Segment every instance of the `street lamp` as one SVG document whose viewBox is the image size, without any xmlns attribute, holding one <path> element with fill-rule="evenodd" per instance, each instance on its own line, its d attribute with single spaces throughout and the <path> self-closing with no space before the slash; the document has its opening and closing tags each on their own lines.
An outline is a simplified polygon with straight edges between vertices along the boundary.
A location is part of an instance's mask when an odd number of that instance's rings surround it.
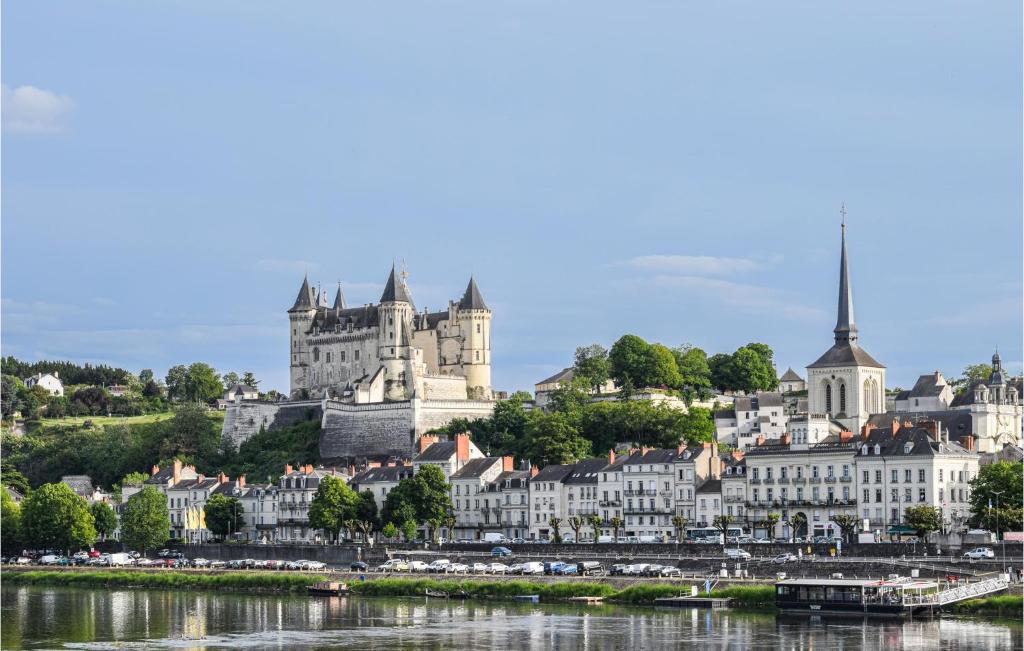
<svg viewBox="0 0 1024 651">
<path fill-rule="evenodd" d="M 996 496 L 996 543 L 999 544 L 1000 543 L 999 532 L 1000 534 L 999 519 L 999 497 L 1006 491 L 992 491 L 990 492 Z M 1003 565 L 1005 570 L 1005 545 L 1002 545 L 1002 549 Z"/>
</svg>

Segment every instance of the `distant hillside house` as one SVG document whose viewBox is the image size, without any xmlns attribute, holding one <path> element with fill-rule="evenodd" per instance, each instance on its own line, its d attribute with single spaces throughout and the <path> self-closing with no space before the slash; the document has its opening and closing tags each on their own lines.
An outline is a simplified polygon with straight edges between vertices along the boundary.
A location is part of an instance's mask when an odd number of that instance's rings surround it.
<svg viewBox="0 0 1024 651">
<path fill-rule="evenodd" d="M 954 398 L 954 394 L 940 371 L 937 370 L 933 373 L 920 376 L 911 390 L 901 391 L 895 398 L 894 411 L 899 412 L 926 411 L 943 411 L 948 409 Z"/>
<path fill-rule="evenodd" d="M 806 390 L 806 383 L 792 368 L 788 368 L 780 379 L 780 389 L 782 393 L 792 393 L 801 392 Z"/>
<path fill-rule="evenodd" d="M 124 385 L 116 385 L 110 385 L 106 387 L 107 392 L 114 397 L 122 397 L 129 393 L 129 387 Z"/>
<path fill-rule="evenodd" d="M 30 389 L 38 385 L 42 387 L 54 396 L 64 396 L 64 388 L 62 382 L 60 381 L 58 372 L 51 373 L 39 373 L 24 380 L 25 385 Z"/>
<path fill-rule="evenodd" d="M 257 400 L 259 396 L 257 388 L 251 386 L 239 384 L 235 384 L 227 389 L 224 394 L 224 400 L 230 402 L 235 400 L 240 397 L 243 400 Z"/>
<path fill-rule="evenodd" d="M 570 384 L 574 377 L 574 367 L 569 367 L 563 369 L 550 377 L 540 381 L 535 384 L 535 399 L 537 407 L 544 407 L 550 399 L 551 393 L 558 389 L 560 386 Z M 613 381 L 609 379 L 602 385 L 597 393 L 604 394 L 609 394 L 616 393 L 618 389 Z M 595 393 L 591 387 L 590 393 Z"/>
</svg>

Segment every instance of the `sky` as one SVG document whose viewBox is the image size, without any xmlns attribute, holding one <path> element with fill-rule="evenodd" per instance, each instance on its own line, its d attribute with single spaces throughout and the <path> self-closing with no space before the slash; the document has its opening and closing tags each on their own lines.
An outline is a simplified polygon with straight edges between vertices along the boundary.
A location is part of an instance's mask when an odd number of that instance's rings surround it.
<svg viewBox="0 0 1024 651">
<path fill-rule="evenodd" d="M 524 389 L 571 363 L 575 348 L 632 333 L 671 346 L 690 343 L 715 354 L 759 341 L 774 348 L 778 369 L 806 367 L 832 344 L 838 277 L 840 205 L 846 202 L 851 276 L 861 345 L 888 368 L 888 385 L 909 387 L 918 375 L 938 369 L 950 376 L 998 351 L 1015 374 L 1022 366 L 1021 2 L 486 2 L 377 3 L 218 1 L 36 1 L 2 5 L 2 353 L 25 359 L 65 359 L 164 372 L 171 365 L 205 360 L 221 371 L 253 371 L 269 388 L 288 389 L 288 316 L 305 271 L 331 293 L 340 280 L 350 304 L 376 302 L 393 261 L 406 265 L 416 306 L 442 310 L 474 274 L 493 313 L 493 381 L 498 390 Z"/>
</svg>

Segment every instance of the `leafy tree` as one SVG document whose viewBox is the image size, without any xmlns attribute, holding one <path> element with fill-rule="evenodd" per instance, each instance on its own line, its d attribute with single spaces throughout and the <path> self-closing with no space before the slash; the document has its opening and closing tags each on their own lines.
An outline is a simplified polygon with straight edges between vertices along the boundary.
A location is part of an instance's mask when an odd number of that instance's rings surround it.
<svg viewBox="0 0 1024 651">
<path fill-rule="evenodd" d="M 655 343 L 650 345 L 647 352 L 646 374 L 643 378 L 643 387 L 650 387 L 679 388 L 683 382 L 677 366 L 675 357 L 671 350 L 662 344 Z"/>
<path fill-rule="evenodd" d="M 778 386 L 777 372 L 771 360 L 772 352 L 770 348 L 763 344 L 750 344 L 737 350 L 732 356 L 731 364 L 734 384 L 733 388 L 747 392 L 772 390 Z"/>
<path fill-rule="evenodd" d="M 121 516 L 121 539 L 131 549 L 146 551 L 162 545 L 167 541 L 170 525 L 166 498 L 153 486 L 145 486 L 141 491 L 131 496 L 122 507 Z"/>
<path fill-rule="evenodd" d="M 807 521 L 806 515 L 800 512 L 796 512 L 790 518 L 790 522 L 792 530 L 793 536 L 796 537 L 800 536 L 806 531 Z"/>
<path fill-rule="evenodd" d="M 586 347 L 578 347 L 575 352 L 574 379 L 583 383 L 595 392 L 599 392 L 602 386 L 608 381 L 611 371 L 608 351 L 597 343 Z"/>
<path fill-rule="evenodd" d="M 428 464 L 421 467 L 412 479 L 415 483 L 417 501 L 415 502 L 417 515 L 420 521 L 429 523 L 435 534 L 440 525 L 446 518 L 453 508 L 450 495 L 450 485 L 446 482 L 443 472 L 440 467 L 432 464 Z"/>
<path fill-rule="evenodd" d="M 708 363 L 712 385 L 722 391 L 735 390 L 737 383 L 734 377 L 734 373 L 732 359 L 731 355 L 723 353 L 718 353 L 707 359 Z"/>
<path fill-rule="evenodd" d="M 567 523 L 574 533 L 574 542 L 580 542 L 579 532 L 584 525 L 584 519 L 578 516 L 573 516 L 568 519 Z"/>
<path fill-rule="evenodd" d="M 612 517 L 609 522 L 613 529 L 613 538 L 615 542 L 618 542 L 619 535 L 618 535 L 623 525 L 623 520 L 619 517 Z"/>
<path fill-rule="evenodd" d="M 133 471 L 124 476 L 118 485 L 123 486 L 141 486 L 150 477 L 146 473 Z"/>
<path fill-rule="evenodd" d="M 687 519 L 678 515 L 676 515 L 671 517 L 671 522 L 675 532 L 677 541 L 682 542 L 684 538 Z"/>
<path fill-rule="evenodd" d="M 560 528 L 562 523 L 562 519 L 557 517 L 551 517 L 548 522 L 549 526 L 553 529 L 552 541 L 557 544 L 562 542 L 562 538 L 560 532 Z"/>
<path fill-rule="evenodd" d="M 15 502 L 6 488 L 2 488 L 0 492 L 0 531 L 2 535 L 0 542 L 4 555 L 19 554 L 23 548 L 23 541 L 21 521 L 21 509 Z"/>
<path fill-rule="evenodd" d="M 149 398 L 160 397 L 162 396 L 162 390 L 159 384 L 154 380 L 151 379 L 145 383 L 142 391 L 142 395 Z"/>
<path fill-rule="evenodd" d="M 712 524 L 713 526 L 722 532 L 723 540 L 724 542 L 728 531 L 728 527 L 733 523 L 734 519 L 732 515 L 719 515 L 714 518 Z"/>
<path fill-rule="evenodd" d="M 138 375 L 139 383 L 143 385 L 147 384 L 155 379 L 152 369 L 142 369 Z"/>
<path fill-rule="evenodd" d="M 21 410 L 23 407 L 18 394 L 25 389 L 21 380 L 11 375 L 4 374 L 0 379 L 0 413 L 5 418 L 9 418 L 17 411 Z"/>
<path fill-rule="evenodd" d="M 381 532 L 383 536 L 389 540 L 393 540 L 397 537 L 399 533 L 398 529 L 394 523 L 389 522 L 383 527 Z"/>
<path fill-rule="evenodd" d="M 94 366 L 88 363 L 81 365 L 68 361 L 61 361 L 43 360 L 31 363 L 22 362 L 11 356 L 1 359 L 0 366 L 3 373 L 21 378 L 25 378 L 38 373 L 57 373 L 65 386 L 78 385 L 91 385 L 104 386 L 112 384 L 130 384 L 130 380 L 133 376 L 128 370 L 102 365 Z"/>
<path fill-rule="evenodd" d="M 372 492 L 369 490 L 365 490 L 358 493 L 358 497 L 354 511 L 354 515 L 357 522 L 362 523 L 369 523 L 371 530 L 380 526 L 380 520 L 378 512 L 378 508 Z M 369 532 L 364 531 L 364 534 L 369 535 Z"/>
<path fill-rule="evenodd" d="M 182 391 L 182 397 L 189 401 L 206 403 L 216 399 L 222 395 L 224 388 L 219 377 L 214 369 L 206 363 L 196 362 L 188 367 Z"/>
<path fill-rule="evenodd" d="M 571 425 L 563 414 L 557 412 L 549 414 L 533 412 L 527 426 L 524 453 L 535 465 L 561 464 L 574 462 L 589 455 L 591 449 L 590 442 L 580 436 L 576 428 Z"/>
<path fill-rule="evenodd" d="M 780 520 L 780 514 L 773 512 L 769 512 L 765 518 L 764 523 L 767 530 L 767 534 L 768 538 L 773 538 L 774 536 L 776 526 Z"/>
<path fill-rule="evenodd" d="M 84 405 L 89 414 L 95 415 L 107 413 L 111 405 L 111 400 L 109 395 L 102 387 L 85 387 L 74 392 L 71 398 L 72 402 Z"/>
<path fill-rule="evenodd" d="M 240 531 L 245 526 L 244 507 L 240 500 L 234 497 L 216 493 L 207 500 L 204 509 L 206 528 L 216 536 L 223 539 L 233 533 Z"/>
<path fill-rule="evenodd" d="M 411 520 L 415 524 L 417 517 L 413 494 L 415 486 L 411 479 L 402 479 L 398 485 L 387 494 L 382 512 L 383 521 L 393 523 L 400 528 L 406 520 Z"/>
<path fill-rule="evenodd" d="M 1021 507 L 1024 502 L 1024 463 L 1003 461 L 982 467 L 977 476 L 970 481 L 971 487 L 970 503 L 971 521 L 975 524 L 991 531 L 1024 531 L 1024 512 Z"/>
<path fill-rule="evenodd" d="M 841 530 L 844 541 L 850 543 L 853 533 L 857 531 L 860 521 L 856 515 L 842 514 L 833 517 L 832 520 Z"/>
<path fill-rule="evenodd" d="M 310 526 L 322 530 L 333 538 L 338 539 L 341 530 L 347 528 L 346 523 L 354 520 L 358 494 L 341 479 L 329 475 L 320 479 L 320 483 L 310 505 L 308 515 Z"/>
<path fill-rule="evenodd" d="M 596 515 L 593 515 L 588 518 L 588 524 L 592 527 L 593 532 L 594 544 L 598 543 L 601 533 L 602 520 L 600 516 Z"/>
<path fill-rule="evenodd" d="M 173 417 L 170 421 L 159 450 L 162 459 L 180 457 L 186 460 L 206 460 L 215 458 L 220 442 L 220 430 L 207 415 L 207 410 L 203 405 L 195 403 L 186 403 L 175 408 Z"/>
<path fill-rule="evenodd" d="M 252 372 L 246 371 L 241 379 L 241 383 L 245 385 L 250 387 L 257 388 L 260 383 L 260 380 L 256 379 L 255 375 Z"/>
<path fill-rule="evenodd" d="M 584 412 L 590 403 L 591 398 L 582 382 L 575 381 L 568 383 L 563 383 L 556 389 L 549 394 L 549 403 L 547 407 L 548 411 L 557 412 L 563 415 L 574 426 L 578 426 Z"/>
<path fill-rule="evenodd" d="M 409 519 L 402 522 L 401 527 L 403 536 L 406 542 L 411 542 L 416 538 L 417 530 L 417 523 L 413 520 Z"/>
<path fill-rule="evenodd" d="M 699 393 L 702 397 L 709 395 L 711 386 L 711 372 L 706 352 L 698 347 L 694 347 L 689 344 L 685 344 L 672 350 L 681 379 L 681 386 L 691 389 Z"/>
<path fill-rule="evenodd" d="M 103 502 L 96 502 L 88 508 L 93 518 L 96 533 L 105 540 L 117 529 L 118 523 L 116 514 L 111 506 Z"/>
<path fill-rule="evenodd" d="M 27 495 L 30 489 L 29 483 L 25 476 L 10 463 L 6 458 L 0 466 L 0 483 L 17 491 L 23 496 Z"/>
<path fill-rule="evenodd" d="M 916 530 L 918 536 L 923 538 L 932 532 L 940 530 L 942 526 L 942 513 L 938 508 L 927 505 L 921 505 L 917 506 L 910 506 L 905 509 L 904 516 L 904 523 Z"/>
<path fill-rule="evenodd" d="M 26 496 L 22 504 L 22 526 L 26 542 L 37 548 L 55 548 L 68 551 L 74 548 L 91 546 L 95 542 L 96 532 L 93 519 L 85 500 L 64 483 L 44 484 Z"/>
<path fill-rule="evenodd" d="M 188 367 L 181 365 L 175 365 L 168 370 L 165 380 L 167 388 L 168 398 L 172 400 L 180 400 L 184 398 L 184 393 L 186 380 L 188 373 Z"/>
<path fill-rule="evenodd" d="M 227 373 L 223 375 L 222 380 L 225 389 L 229 389 L 234 386 L 240 384 L 240 376 L 236 373 L 232 371 Z"/>
<path fill-rule="evenodd" d="M 613 345 L 609 353 L 608 358 L 610 369 L 610 377 L 627 393 L 632 390 L 644 386 L 643 382 L 647 374 L 646 368 L 649 361 L 648 353 L 649 345 L 646 341 L 635 335 L 628 334 L 619 338 Z"/>
<path fill-rule="evenodd" d="M 682 416 L 680 429 L 678 435 L 689 444 L 698 444 L 713 441 L 716 435 L 716 430 L 711 412 L 707 408 L 692 407 Z"/>
<path fill-rule="evenodd" d="M 956 394 L 962 394 L 975 380 L 987 380 L 991 375 L 993 370 L 991 365 L 987 363 L 967 365 L 963 370 L 961 377 L 949 380 L 949 384 Z"/>
</svg>

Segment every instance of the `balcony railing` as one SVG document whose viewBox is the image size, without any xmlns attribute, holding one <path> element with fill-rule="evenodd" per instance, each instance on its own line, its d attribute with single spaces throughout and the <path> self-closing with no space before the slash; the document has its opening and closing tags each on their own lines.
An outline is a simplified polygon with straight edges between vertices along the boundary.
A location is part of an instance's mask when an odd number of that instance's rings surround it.
<svg viewBox="0 0 1024 651">
<path fill-rule="evenodd" d="M 625 490 L 624 493 L 627 496 L 654 496 L 657 494 L 657 490 L 653 489 L 638 489 L 634 490 Z"/>
<path fill-rule="evenodd" d="M 763 481 L 759 478 L 750 478 L 750 483 L 753 484 L 761 484 Z"/>
<path fill-rule="evenodd" d="M 848 483 L 852 482 L 852 477 L 850 476 L 840 476 L 839 481 L 844 483 Z"/>
<path fill-rule="evenodd" d="M 829 477 L 826 477 L 825 480 L 826 483 L 835 483 L 837 482 L 837 478 L 833 476 Z"/>
<path fill-rule="evenodd" d="M 621 507 L 621 500 L 603 500 L 599 502 L 599 506 L 606 507 Z"/>
</svg>

